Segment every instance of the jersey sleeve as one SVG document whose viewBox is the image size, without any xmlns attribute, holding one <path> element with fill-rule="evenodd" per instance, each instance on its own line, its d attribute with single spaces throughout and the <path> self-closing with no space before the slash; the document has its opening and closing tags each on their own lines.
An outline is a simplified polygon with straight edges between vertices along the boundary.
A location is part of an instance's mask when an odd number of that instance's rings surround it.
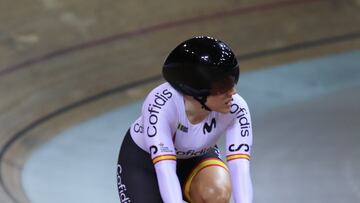
<svg viewBox="0 0 360 203">
<path fill-rule="evenodd" d="M 158 88 L 149 93 L 143 104 L 142 111 L 142 116 L 144 127 L 144 133 L 146 146 L 150 154 L 154 164 L 158 163 L 159 161 L 166 160 L 176 160 L 176 154 L 172 139 L 172 134 L 177 123 L 176 119 L 177 111 L 175 103 L 173 100 L 174 93 L 167 89 L 162 89 Z"/>
<path fill-rule="evenodd" d="M 253 195 L 251 178 L 250 175 L 250 160 L 252 144 L 253 140 L 251 119 L 249 109 L 247 104 L 243 98 L 237 94 L 233 96 L 233 99 L 230 114 L 234 117 L 232 121 L 226 132 L 226 157 L 230 171 L 231 175 L 231 179 L 234 199 L 236 203 L 248 203 L 252 202 Z"/>
<path fill-rule="evenodd" d="M 182 203 L 182 196 L 180 184 L 176 172 L 176 153 L 172 139 L 172 133 L 175 132 L 175 127 L 177 123 L 177 109 L 174 100 L 174 92 L 167 88 L 156 88 L 148 95 L 144 102 L 142 109 L 142 116 L 144 128 L 145 143 L 154 165 L 156 173 L 161 196 L 164 202 L 175 203 Z"/>
</svg>

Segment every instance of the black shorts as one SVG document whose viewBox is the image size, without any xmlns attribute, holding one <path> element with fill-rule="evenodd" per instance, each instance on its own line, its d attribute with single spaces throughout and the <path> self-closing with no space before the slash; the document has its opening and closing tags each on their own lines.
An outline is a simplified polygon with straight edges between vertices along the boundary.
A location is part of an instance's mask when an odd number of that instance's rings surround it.
<svg viewBox="0 0 360 203">
<path fill-rule="evenodd" d="M 129 130 L 125 136 L 120 150 L 117 168 L 117 178 L 118 190 L 121 203 L 161 203 L 163 202 L 160 194 L 155 169 L 149 153 L 140 148 L 132 139 Z M 195 157 L 187 159 L 177 159 L 177 173 L 182 189 L 184 201 L 185 200 L 189 199 L 189 192 L 192 179 L 200 170 L 209 166 L 217 165 L 226 168 L 224 162 L 220 159 L 219 152 L 216 146 L 205 154 Z"/>
</svg>

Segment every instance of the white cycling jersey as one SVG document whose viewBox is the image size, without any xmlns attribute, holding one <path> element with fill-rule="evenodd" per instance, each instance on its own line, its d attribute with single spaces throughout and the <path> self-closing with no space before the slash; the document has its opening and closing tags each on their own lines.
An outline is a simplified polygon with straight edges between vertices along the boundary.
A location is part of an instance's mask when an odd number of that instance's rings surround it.
<svg viewBox="0 0 360 203">
<path fill-rule="evenodd" d="M 143 103 L 141 116 L 131 125 L 131 136 L 135 143 L 141 148 L 149 153 L 155 166 L 162 161 L 162 165 L 166 164 L 166 160 L 184 159 L 204 154 L 215 145 L 221 135 L 226 135 L 226 155 L 231 175 L 235 199 L 244 198 L 244 193 L 252 193 L 252 189 L 249 174 L 249 164 L 252 141 L 252 127 L 249 109 L 244 99 L 238 94 L 233 95 L 230 113 L 221 113 L 212 111 L 204 120 L 196 124 L 192 124 L 188 119 L 186 113 L 183 95 L 175 90 L 170 84 L 166 82 L 153 89 L 148 95 Z M 161 188 L 162 183 L 159 183 L 162 196 L 164 195 L 163 191 L 168 189 Z M 240 201 L 243 202 L 251 202 L 252 197 L 248 197 L 248 201 Z M 158 177 L 161 170 L 156 170 Z M 240 192 L 243 196 L 238 198 Z M 233 161 L 233 165 L 229 164 Z M 243 177 L 244 175 L 249 177 Z"/>
</svg>

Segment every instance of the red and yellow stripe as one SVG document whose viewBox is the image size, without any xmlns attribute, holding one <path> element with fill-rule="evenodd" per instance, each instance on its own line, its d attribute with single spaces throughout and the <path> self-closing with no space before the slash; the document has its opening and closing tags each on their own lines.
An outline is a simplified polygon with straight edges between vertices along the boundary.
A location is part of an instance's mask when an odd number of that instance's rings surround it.
<svg viewBox="0 0 360 203">
<path fill-rule="evenodd" d="M 153 163 L 154 164 L 155 164 L 161 161 L 166 160 L 172 160 L 176 161 L 176 155 L 172 154 L 165 154 L 163 155 L 162 155 L 155 157 L 152 159 Z"/>
<path fill-rule="evenodd" d="M 246 154 L 231 154 L 233 155 L 229 155 L 226 157 L 227 161 L 229 161 L 237 159 L 245 159 L 250 160 L 250 155 Z"/>
<path fill-rule="evenodd" d="M 218 166 L 223 168 L 228 171 L 226 164 L 219 159 L 213 158 L 210 158 L 202 160 L 196 167 L 195 167 L 187 178 L 185 183 L 183 191 L 184 191 L 184 195 L 189 202 L 194 202 L 191 200 L 190 193 L 190 187 L 192 182 L 194 178 L 201 170 L 211 166 Z"/>
</svg>

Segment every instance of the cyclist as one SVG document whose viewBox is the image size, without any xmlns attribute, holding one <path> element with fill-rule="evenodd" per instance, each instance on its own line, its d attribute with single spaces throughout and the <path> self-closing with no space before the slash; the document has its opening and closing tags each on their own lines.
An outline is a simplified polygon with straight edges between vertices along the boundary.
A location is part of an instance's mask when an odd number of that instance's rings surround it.
<svg viewBox="0 0 360 203">
<path fill-rule="evenodd" d="M 239 78 L 240 69 L 233 51 L 222 41 L 206 36 L 192 38 L 183 42 L 170 52 L 163 66 L 162 73 L 166 82 L 153 89 L 147 96 L 142 107 L 142 114 L 131 126 L 124 138 L 119 154 L 117 173 L 118 190 L 121 202 L 130 203 L 181 203 L 185 200 L 192 203 L 228 203 L 232 192 L 235 203 L 251 203 L 253 196 L 249 165 L 252 142 L 252 125 L 248 105 L 242 97 L 236 93 L 235 86 Z M 221 135 L 226 136 L 226 165 L 220 157 L 216 143 Z"/>
</svg>

